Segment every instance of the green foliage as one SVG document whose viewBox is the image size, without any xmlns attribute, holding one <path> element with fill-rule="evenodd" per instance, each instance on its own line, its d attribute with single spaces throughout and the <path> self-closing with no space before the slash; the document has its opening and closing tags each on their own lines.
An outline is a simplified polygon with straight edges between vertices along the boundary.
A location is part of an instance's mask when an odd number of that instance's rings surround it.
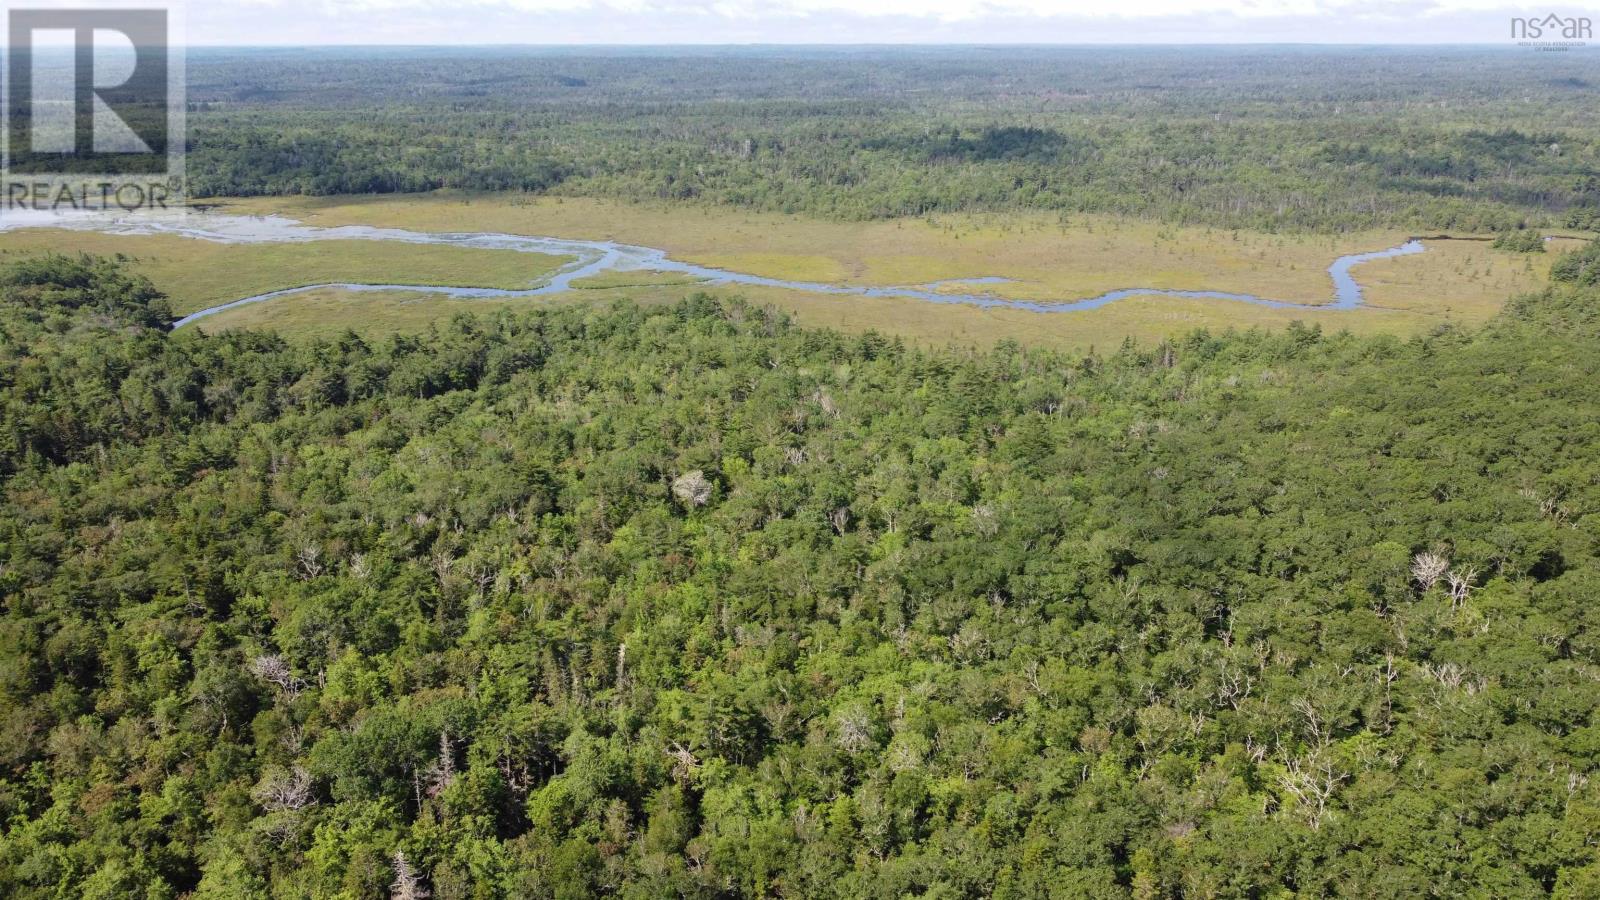
<svg viewBox="0 0 1600 900">
<path fill-rule="evenodd" d="M 437 897 L 929 897 L 1397 895 L 1590 896 L 1600 873 L 1600 691 L 1600 410 L 1595 291 L 1572 283 L 1521 301 L 1485 332 L 1367 340 L 1298 327 L 1279 333 L 1194 334 L 1159 347 L 1077 359 L 1005 345 L 987 352 L 913 350 L 885 338 L 798 329 L 765 310 L 695 297 L 669 308 L 580 307 L 454 320 L 427 335 L 291 345 L 267 335 L 169 333 L 153 321 L 162 301 L 111 261 L 45 259 L 0 271 L 0 599 L 0 893 L 10 896 L 380 897 L 409 885 Z"/>
<path fill-rule="evenodd" d="M 1564 254 L 1552 264 L 1551 273 L 1552 280 L 1559 283 L 1590 287 L 1600 284 L 1600 243 L 1592 243 L 1579 250 Z"/>
<path fill-rule="evenodd" d="M 191 186 L 199 196 L 407 192 L 446 188 L 704 203 L 843 219 L 890 218 L 962 211 L 1046 210 L 1129 214 L 1233 228 L 1333 232 L 1379 227 L 1502 231 L 1528 221 L 1591 228 L 1600 205 L 1600 123 L 1586 98 L 1600 74 L 1590 54 L 1565 54 L 1531 67 L 1523 58 L 1480 48 L 1088 48 L 1007 47 L 1004 51 L 966 48 L 728 48 L 696 51 L 507 49 L 198 51 L 191 55 Z"/>
<path fill-rule="evenodd" d="M 1515 230 L 1502 232 L 1495 237 L 1492 246 L 1497 249 L 1520 253 L 1542 253 L 1546 252 L 1544 236 L 1536 230 L 1528 229 Z"/>
<path fill-rule="evenodd" d="M 19 260 L 0 272 L 0 287 L 13 314 L 0 327 L 21 324 L 58 328 L 67 324 L 96 323 L 163 328 L 172 317 L 165 300 L 146 279 L 126 272 L 112 260 L 82 256 L 74 258 L 58 254 Z M 84 312 L 94 312 L 95 316 L 77 315 Z"/>
</svg>

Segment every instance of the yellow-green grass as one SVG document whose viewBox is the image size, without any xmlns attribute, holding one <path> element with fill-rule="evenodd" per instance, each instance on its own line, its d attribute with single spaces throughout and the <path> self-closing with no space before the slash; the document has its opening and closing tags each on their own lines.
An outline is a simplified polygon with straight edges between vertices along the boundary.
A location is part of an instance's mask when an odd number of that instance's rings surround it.
<svg viewBox="0 0 1600 900">
<path fill-rule="evenodd" d="M 604 290 L 622 288 L 667 287 L 682 287 L 695 285 L 701 283 L 701 279 L 682 273 L 650 271 L 644 270 L 629 270 L 627 271 L 609 271 L 571 281 L 570 287 L 580 290 Z"/>
<path fill-rule="evenodd" d="M 325 288 L 233 308 L 201 319 L 186 327 L 213 334 L 228 330 L 245 329 L 273 330 L 295 340 L 334 336 L 351 331 L 368 338 L 380 338 L 391 334 L 423 332 L 432 324 L 442 322 L 461 312 L 482 313 L 501 308 L 524 309 L 572 300 L 539 297 L 466 299 L 406 291 L 353 291 L 335 288 Z"/>
<path fill-rule="evenodd" d="M 663 249 L 679 260 L 783 279 L 840 282 L 869 286 L 922 284 L 942 280 L 1004 275 L 1014 282 L 983 287 L 998 296 L 1031 300 L 1072 300 L 1131 286 L 1229 291 L 1307 303 L 1330 302 L 1333 290 L 1326 268 L 1337 256 L 1397 246 L 1409 236 L 1397 229 L 1339 235 L 1280 235 L 1177 226 L 1106 216 L 1073 216 L 1069 221 L 1043 214 L 968 215 L 867 222 L 837 222 L 762 213 L 582 199 L 436 194 L 404 197 L 258 198 L 222 202 L 224 211 L 282 214 L 319 225 L 376 224 L 432 231 L 488 230 L 631 243 Z"/>
<path fill-rule="evenodd" d="M 1376 261 L 1359 266 L 1353 274 L 1363 286 L 1365 300 L 1371 306 L 1427 313 L 1465 323 L 1483 322 L 1495 314 L 1509 297 L 1536 288 L 1547 279 L 1550 267 L 1560 254 L 1582 247 L 1585 241 L 1559 237 L 1546 243 L 1547 252 L 1527 254 L 1494 249 L 1487 241 L 1442 240 L 1426 241 L 1427 253 Z"/>
<path fill-rule="evenodd" d="M 1204 327 L 1214 332 L 1255 327 L 1277 329 L 1295 321 L 1321 326 L 1330 333 L 1345 330 L 1362 334 L 1414 334 L 1434 328 L 1441 320 L 1436 316 L 1409 311 L 1361 310 L 1285 310 L 1221 301 L 1154 296 L 1128 298 L 1095 310 L 1044 314 L 1014 309 L 988 309 L 956 304 L 948 305 L 905 299 L 828 297 L 774 289 L 745 288 L 735 293 L 789 312 L 801 324 L 855 331 L 873 330 L 902 336 L 922 345 L 948 344 L 986 346 L 1006 338 L 1022 344 L 1080 350 L 1116 348 L 1128 336 L 1148 346 L 1166 338 Z"/>
<path fill-rule="evenodd" d="M 848 282 L 862 283 L 860 266 L 851 266 L 850 261 L 817 254 L 789 253 L 732 250 L 728 252 L 700 252 L 684 251 L 687 261 L 729 271 L 761 275 L 788 280 L 831 283 Z"/>
<path fill-rule="evenodd" d="M 168 296 L 174 311 L 183 314 L 273 290 L 330 282 L 389 283 L 523 289 L 570 258 L 514 251 L 353 240 L 284 244 L 225 244 L 170 235 L 115 235 L 61 230 L 27 230 L 0 233 L 0 255 L 45 252 L 124 254 Z"/>
</svg>

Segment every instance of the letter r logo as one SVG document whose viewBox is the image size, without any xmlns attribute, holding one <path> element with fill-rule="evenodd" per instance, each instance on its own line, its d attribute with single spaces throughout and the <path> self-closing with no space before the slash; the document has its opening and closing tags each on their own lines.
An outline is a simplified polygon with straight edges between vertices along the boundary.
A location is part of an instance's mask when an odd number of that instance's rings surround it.
<svg viewBox="0 0 1600 900">
<path fill-rule="evenodd" d="M 11 173 L 50 174 L 80 173 L 155 174 L 166 173 L 171 132 L 168 11 L 161 9 L 13 9 L 8 14 L 9 42 L 6 75 L 6 170 Z"/>
</svg>

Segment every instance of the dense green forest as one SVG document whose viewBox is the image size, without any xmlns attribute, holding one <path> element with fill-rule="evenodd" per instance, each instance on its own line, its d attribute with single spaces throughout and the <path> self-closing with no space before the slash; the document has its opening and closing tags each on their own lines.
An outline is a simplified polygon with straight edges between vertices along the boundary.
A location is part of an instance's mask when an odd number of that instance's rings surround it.
<svg viewBox="0 0 1600 900">
<path fill-rule="evenodd" d="M 1520 896 L 1600 894 L 1600 559 L 1600 252 L 1564 256 L 1547 291 L 1517 301 L 1486 330 L 1373 340 L 1311 330 L 1215 334 L 1076 357 L 1003 345 L 991 351 L 918 350 L 881 337 L 800 329 L 759 308 L 693 296 L 674 306 L 573 307 L 457 319 L 427 335 L 293 345 L 265 333 L 169 333 L 163 298 L 115 260 L 55 257 L 12 263 L 0 277 L 0 893 L 13 898 L 825 897 Z"/>
<path fill-rule="evenodd" d="M 1600 79 L 1600 54 L 1531 54 L 1516 48 L 1006 48 L 810 48 L 623 50 L 197 50 L 190 58 L 191 185 L 199 196 L 413 192 L 449 188 L 704 203 L 850 219 L 1015 209 L 1135 214 L 1175 222 L 1275 230 L 1336 231 L 1384 226 L 1503 231 L 1524 223 L 1591 230 L 1600 222 L 1600 112 L 1592 98 Z"/>
</svg>

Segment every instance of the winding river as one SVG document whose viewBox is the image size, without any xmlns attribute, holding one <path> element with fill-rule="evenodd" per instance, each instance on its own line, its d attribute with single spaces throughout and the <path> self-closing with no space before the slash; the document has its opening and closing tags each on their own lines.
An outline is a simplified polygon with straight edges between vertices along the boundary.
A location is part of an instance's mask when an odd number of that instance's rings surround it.
<svg viewBox="0 0 1600 900">
<path fill-rule="evenodd" d="M 455 298 L 513 298 L 549 295 L 571 290 L 573 281 L 609 272 L 645 271 L 683 274 L 708 285 L 747 285 L 788 289 L 817 294 L 907 299 L 1044 313 L 1063 313 L 1095 309 L 1134 296 L 1158 296 L 1238 302 L 1279 309 L 1348 310 L 1363 307 L 1363 292 L 1350 270 L 1364 262 L 1424 252 L 1422 241 L 1413 239 L 1393 248 L 1338 257 L 1327 269 L 1333 283 L 1333 300 L 1323 304 L 1305 304 L 1231 292 L 1128 287 L 1083 299 L 1043 302 L 1008 299 L 981 291 L 981 286 L 1004 283 L 1009 279 L 992 277 L 952 280 L 913 286 L 873 287 L 781 279 L 714 268 L 672 259 L 663 250 L 604 241 L 589 241 L 495 233 L 434 233 L 366 226 L 316 227 L 278 216 L 245 216 L 197 213 L 166 219 L 145 216 L 121 218 L 86 215 L 8 213 L 0 219 L 0 231 L 21 228 L 59 228 L 131 235 L 171 234 L 195 239 L 227 243 L 299 243 L 333 240 L 373 240 L 515 251 L 573 258 L 525 290 L 396 284 L 319 283 L 255 295 L 194 312 L 174 322 L 174 329 L 229 309 L 329 288 L 363 292 L 392 291 L 433 294 Z"/>
</svg>

